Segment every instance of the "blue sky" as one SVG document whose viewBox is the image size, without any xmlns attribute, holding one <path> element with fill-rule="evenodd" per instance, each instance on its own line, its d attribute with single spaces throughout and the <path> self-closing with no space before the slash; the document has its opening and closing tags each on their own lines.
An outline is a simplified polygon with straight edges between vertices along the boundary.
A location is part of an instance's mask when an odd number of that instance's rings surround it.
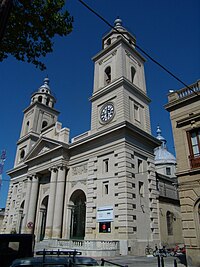
<svg viewBox="0 0 200 267">
<path fill-rule="evenodd" d="M 43 72 L 29 64 L 20 62 L 11 57 L 0 63 L 1 114 L 0 150 L 6 149 L 7 157 L 4 167 L 2 187 L 0 193 L 0 207 L 5 207 L 9 182 L 6 172 L 13 167 L 16 149 L 16 143 L 19 137 L 23 115 L 23 111 L 30 103 L 31 94 L 38 89 L 47 75 L 50 80 L 50 86 L 57 99 L 55 108 L 60 111 L 59 121 L 63 123 L 63 127 L 70 128 L 71 138 L 90 129 L 90 122 L 91 106 L 89 101 L 93 88 L 93 63 L 91 58 L 101 50 L 101 40 L 104 34 L 110 30 L 109 26 L 89 11 L 77 0 L 68 0 L 66 4 L 67 9 L 74 17 L 74 28 L 72 33 L 64 38 L 58 37 L 54 38 L 54 52 L 43 59 L 47 66 L 47 70 Z M 181 79 L 188 85 L 200 79 L 200 15 L 200 0 L 99 0 L 86 0 L 84 1 L 112 24 L 118 15 L 123 20 L 123 26 L 136 36 L 137 44 L 153 57 Z M 167 102 L 167 96 L 169 89 L 179 89 L 185 87 L 147 58 L 145 68 L 146 80 L 148 95 L 152 100 L 150 107 L 152 134 L 156 137 L 156 127 L 159 123 L 162 130 L 162 134 L 167 140 L 168 151 L 174 153 L 173 139 L 169 114 L 163 107 Z"/>
</svg>

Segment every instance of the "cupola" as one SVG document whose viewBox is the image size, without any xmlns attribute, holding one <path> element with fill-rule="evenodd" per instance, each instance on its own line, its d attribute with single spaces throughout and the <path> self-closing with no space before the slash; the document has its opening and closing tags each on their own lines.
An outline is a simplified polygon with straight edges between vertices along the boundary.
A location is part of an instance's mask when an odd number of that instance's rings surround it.
<svg viewBox="0 0 200 267">
<path fill-rule="evenodd" d="M 129 44 L 135 48 L 136 38 L 122 26 L 122 20 L 119 18 L 117 18 L 114 22 L 114 28 L 107 34 L 103 37 L 103 49 L 107 48 L 109 46 L 119 39 L 120 38 L 122 38 L 126 40 Z"/>
<path fill-rule="evenodd" d="M 56 101 L 55 97 L 52 95 L 51 90 L 49 86 L 50 80 L 49 82 L 49 78 L 45 78 L 43 83 L 44 84 L 40 86 L 37 92 L 34 93 L 31 98 L 31 104 L 36 102 L 36 101 L 51 108 L 53 108 Z"/>
<path fill-rule="evenodd" d="M 155 158 L 155 164 L 164 164 L 169 163 L 176 164 L 176 159 L 173 154 L 168 151 L 166 145 L 167 142 L 165 138 L 161 135 L 161 131 L 160 126 L 157 126 L 157 139 L 162 142 L 161 145 L 154 150 Z"/>
</svg>

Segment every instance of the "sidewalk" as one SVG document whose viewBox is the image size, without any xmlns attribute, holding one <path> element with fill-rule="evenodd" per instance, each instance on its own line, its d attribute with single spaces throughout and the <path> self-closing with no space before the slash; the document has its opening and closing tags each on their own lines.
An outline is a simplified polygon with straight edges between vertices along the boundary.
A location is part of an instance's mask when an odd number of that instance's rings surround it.
<svg viewBox="0 0 200 267">
<path fill-rule="evenodd" d="M 157 257 L 149 256 L 151 257 L 140 256 L 142 257 L 136 256 L 119 256 L 115 257 L 107 257 L 103 259 L 122 265 L 128 265 L 128 267 L 156 267 L 158 266 L 158 262 Z M 177 263 L 177 267 L 185 267 L 184 265 L 179 263 L 179 261 L 176 257 L 172 257 L 171 256 L 167 257 L 164 257 L 164 267 L 174 267 L 174 261 L 175 259 Z"/>
</svg>

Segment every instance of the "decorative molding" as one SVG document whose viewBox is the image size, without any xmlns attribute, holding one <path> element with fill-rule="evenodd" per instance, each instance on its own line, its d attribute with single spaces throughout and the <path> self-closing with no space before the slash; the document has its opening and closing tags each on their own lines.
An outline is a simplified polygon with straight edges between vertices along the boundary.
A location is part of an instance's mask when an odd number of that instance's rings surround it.
<svg viewBox="0 0 200 267">
<path fill-rule="evenodd" d="M 75 175 L 79 175 L 85 173 L 87 173 L 87 164 L 82 164 L 82 165 L 74 167 L 72 167 L 72 174 Z"/>
<path fill-rule="evenodd" d="M 114 56 L 116 55 L 117 51 L 117 49 L 115 50 L 110 54 L 99 62 L 99 65 L 103 65 L 101 64 L 104 63 L 110 59 Z"/>
<path fill-rule="evenodd" d="M 50 150 L 51 149 L 47 146 L 44 146 L 38 154 L 39 155 L 46 152 Z"/>
<path fill-rule="evenodd" d="M 125 51 L 126 55 L 136 64 L 141 67 L 141 65 L 131 54 L 131 53 L 126 50 Z"/>
</svg>

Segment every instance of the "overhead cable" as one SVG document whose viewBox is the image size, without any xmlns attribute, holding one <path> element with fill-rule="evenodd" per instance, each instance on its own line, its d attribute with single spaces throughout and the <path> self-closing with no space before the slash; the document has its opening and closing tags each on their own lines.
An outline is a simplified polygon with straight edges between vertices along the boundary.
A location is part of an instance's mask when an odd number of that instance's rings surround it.
<svg viewBox="0 0 200 267">
<path fill-rule="evenodd" d="M 139 46 L 135 44 L 134 43 L 135 47 L 136 47 L 152 61 L 160 67 L 174 78 L 195 94 L 198 96 L 200 95 L 191 87 L 190 87 L 179 78 L 175 75 L 169 70 L 152 57 Z M 103 21 L 110 27 L 120 34 L 128 41 L 130 40 L 125 36 L 125 35 L 112 25 L 103 17 L 99 14 L 93 9 L 89 6 L 83 1 L 81 0 L 77 0 L 82 4 L 89 10 L 93 13 Z"/>
</svg>

